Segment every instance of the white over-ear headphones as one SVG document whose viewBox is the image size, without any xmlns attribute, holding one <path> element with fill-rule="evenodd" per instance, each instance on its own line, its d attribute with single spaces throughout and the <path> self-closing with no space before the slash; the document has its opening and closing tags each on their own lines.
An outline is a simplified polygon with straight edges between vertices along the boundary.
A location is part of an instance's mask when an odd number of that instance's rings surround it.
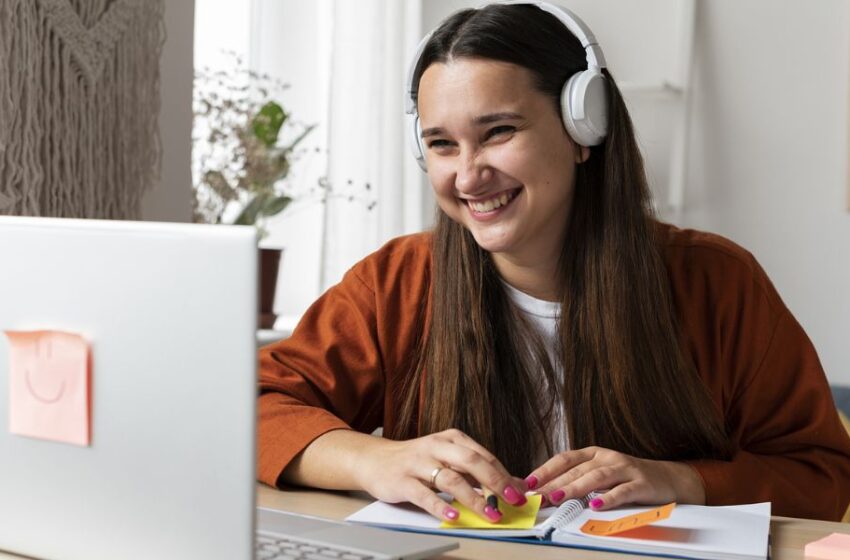
<svg viewBox="0 0 850 560">
<path fill-rule="evenodd" d="M 561 91 L 561 110 L 566 131 L 575 142 L 582 146 L 592 146 L 600 144 L 608 131 L 606 79 L 600 70 L 606 67 L 604 55 L 593 34 L 583 21 L 570 11 L 565 8 L 541 1 L 508 0 L 494 3 L 501 4 L 529 4 L 553 15 L 571 32 L 578 38 L 586 51 L 587 69 L 576 73 L 567 80 Z M 424 49 L 433 32 L 432 30 L 420 42 L 408 68 L 404 99 L 410 148 L 420 167 L 425 171 L 426 167 L 419 118 L 413 93 L 417 85 L 413 83 L 414 72 Z"/>
</svg>

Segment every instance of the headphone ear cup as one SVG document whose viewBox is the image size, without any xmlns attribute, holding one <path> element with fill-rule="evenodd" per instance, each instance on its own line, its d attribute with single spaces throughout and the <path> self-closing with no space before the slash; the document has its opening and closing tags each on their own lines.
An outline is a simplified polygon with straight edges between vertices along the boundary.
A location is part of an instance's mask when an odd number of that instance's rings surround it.
<svg viewBox="0 0 850 560">
<path fill-rule="evenodd" d="M 604 139 L 608 130 L 607 99 L 607 83 L 604 75 L 598 69 L 592 68 L 575 74 L 567 81 L 562 90 L 561 101 L 561 107 L 564 125 L 568 133 L 575 142 L 582 146 L 594 146 L 600 144 Z"/>
<path fill-rule="evenodd" d="M 423 171 L 427 171 L 424 153 L 425 152 L 421 136 L 421 129 L 419 121 L 418 112 L 414 111 L 405 115 L 407 123 L 408 137 L 408 146 L 416 161 L 419 166 Z"/>
</svg>

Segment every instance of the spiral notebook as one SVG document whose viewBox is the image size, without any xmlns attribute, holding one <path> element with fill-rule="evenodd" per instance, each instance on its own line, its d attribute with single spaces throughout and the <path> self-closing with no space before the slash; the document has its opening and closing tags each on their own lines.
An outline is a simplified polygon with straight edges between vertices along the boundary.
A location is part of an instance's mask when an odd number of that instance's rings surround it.
<svg viewBox="0 0 850 560">
<path fill-rule="evenodd" d="M 539 509 L 535 526 L 529 529 L 440 529 L 440 521 L 411 504 L 389 504 L 377 501 L 348 516 L 347 521 L 403 530 L 469 537 L 628 553 L 666 556 L 675 558 L 748 560 L 767 559 L 771 508 L 770 502 L 732 506 L 710 506 L 678 505 L 667 519 L 641 528 L 609 536 L 593 536 L 582 532 L 580 528 L 589 520 L 612 520 L 645 511 L 647 506 L 623 508 L 601 512 L 587 508 L 587 500 L 568 500 L 559 506 Z"/>
</svg>

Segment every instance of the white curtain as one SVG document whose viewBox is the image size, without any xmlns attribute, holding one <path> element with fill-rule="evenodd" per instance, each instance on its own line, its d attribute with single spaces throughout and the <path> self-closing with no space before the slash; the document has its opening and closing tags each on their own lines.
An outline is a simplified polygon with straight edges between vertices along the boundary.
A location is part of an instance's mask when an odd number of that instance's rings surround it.
<svg viewBox="0 0 850 560">
<path fill-rule="evenodd" d="M 336 190 L 356 196 L 354 201 L 342 197 L 332 199 L 326 207 L 324 228 L 321 282 L 322 290 L 337 281 L 352 264 L 393 237 L 422 229 L 426 214 L 423 175 L 408 152 L 404 127 L 403 102 L 404 82 L 408 61 L 421 35 L 421 0 L 360 0 L 356 2 L 335 0 L 332 5 L 333 22 L 328 115 L 329 179 Z M 366 202 L 356 197 L 364 195 L 377 203 L 370 211 Z"/>
<path fill-rule="evenodd" d="M 325 174 L 337 195 L 324 205 L 314 202 L 296 203 L 268 224 L 270 234 L 263 244 L 284 249 L 284 262 L 281 270 L 275 307 L 279 314 L 295 319 L 322 291 L 339 280 L 350 266 L 394 236 L 421 230 L 433 213 L 424 174 L 417 167 L 404 144 L 402 93 L 407 63 L 421 35 L 422 0 L 252 0 L 250 60 L 253 68 L 270 74 L 290 85 L 281 102 L 297 121 L 317 125 L 306 142 L 313 154 L 293 167 L 291 180 L 310 185 Z M 370 201 L 377 203 L 369 210 Z"/>
</svg>

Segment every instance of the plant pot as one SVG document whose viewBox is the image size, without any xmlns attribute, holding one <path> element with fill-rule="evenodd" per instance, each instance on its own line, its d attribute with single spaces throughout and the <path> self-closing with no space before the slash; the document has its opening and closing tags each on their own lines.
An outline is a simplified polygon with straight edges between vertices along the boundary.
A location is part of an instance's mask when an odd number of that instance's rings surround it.
<svg viewBox="0 0 850 560">
<path fill-rule="evenodd" d="M 277 316 L 274 311 L 274 303 L 280 262 L 282 255 L 282 249 L 259 248 L 260 253 L 258 261 L 259 265 L 258 277 L 259 285 L 259 293 L 258 301 L 259 305 L 258 314 L 258 327 L 261 329 L 272 329 L 276 320 Z"/>
</svg>

